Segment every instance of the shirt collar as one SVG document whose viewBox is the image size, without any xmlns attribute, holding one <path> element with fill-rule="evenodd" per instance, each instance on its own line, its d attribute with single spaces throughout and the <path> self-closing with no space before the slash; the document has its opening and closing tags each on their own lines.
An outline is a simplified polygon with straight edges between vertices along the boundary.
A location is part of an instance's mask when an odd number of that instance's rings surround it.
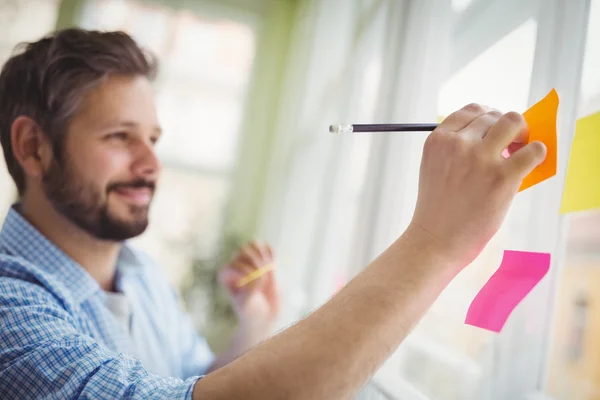
<svg viewBox="0 0 600 400">
<path fill-rule="evenodd" d="M 9 210 L 0 233 L 0 250 L 14 256 L 22 258 L 41 269 L 46 273 L 52 274 L 58 279 L 63 281 L 72 294 L 73 300 L 80 304 L 101 289 L 99 285 L 87 271 L 43 235 L 18 212 L 18 205 L 13 205 Z M 117 287 L 120 287 L 120 280 L 123 275 L 134 273 L 141 268 L 142 262 L 134 250 L 127 245 L 123 245 L 121 249 L 117 263 Z"/>
</svg>

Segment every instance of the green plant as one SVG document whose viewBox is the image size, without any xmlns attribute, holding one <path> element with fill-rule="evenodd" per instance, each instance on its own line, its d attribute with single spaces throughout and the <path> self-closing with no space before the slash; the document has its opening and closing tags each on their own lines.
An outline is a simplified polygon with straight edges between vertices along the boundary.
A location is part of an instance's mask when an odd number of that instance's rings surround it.
<svg viewBox="0 0 600 400">
<path fill-rule="evenodd" d="M 193 257 L 188 278 L 184 282 L 181 288 L 182 297 L 186 307 L 190 313 L 198 331 L 205 337 L 208 343 L 215 352 L 223 351 L 237 324 L 237 320 L 226 291 L 222 288 L 218 281 L 218 272 L 222 266 L 229 262 L 245 241 L 240 235 L 229 235 L 224 237 L 214 254 L 209 257 Z"/>
</svg>

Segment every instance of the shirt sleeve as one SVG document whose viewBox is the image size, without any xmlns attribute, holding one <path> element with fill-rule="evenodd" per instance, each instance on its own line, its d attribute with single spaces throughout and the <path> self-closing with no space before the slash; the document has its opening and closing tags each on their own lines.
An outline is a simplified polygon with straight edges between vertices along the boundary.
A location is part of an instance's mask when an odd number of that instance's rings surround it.
<svg viewBox="0 0 600 400">
<path fill-rule="evenodd" d="M 0 392 L 3 398 L 34 399 L 58 398 L 63 399 L 89 399 L 104 398 L 133 400 L 142 399 L 191 399 L 193 387 L 199 376 L 191 376 L 185 380 L 153 376 L 145 370 L 140 362 L 124 354 L 117 354 L 92 338 L 77 331 L 75 321 L 58 300 L 43 288 L 30 282 L 9 278 L 0 278 Z"/>
</svg>

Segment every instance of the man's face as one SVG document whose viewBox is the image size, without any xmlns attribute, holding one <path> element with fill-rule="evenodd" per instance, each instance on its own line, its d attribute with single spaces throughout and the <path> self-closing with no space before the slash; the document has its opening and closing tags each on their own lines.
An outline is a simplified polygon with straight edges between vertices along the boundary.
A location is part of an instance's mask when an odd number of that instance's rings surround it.
<svg viewBox="0 0 600 400">
<path fill-rule="evenodd" d="M 79 112 L 71 122 L 63 146 L 62 157 L 54 160 L 44 175 L 43 188 L 46 196 L 59 213 L 93 236 L 103 240 L 120 241 L 142 234 L 148 224 L 148 213 L 160 167 L 153 148 L 160 135 L 152 89 L 146 78 L 113 76 L 87 94 Z"/>
</svg>

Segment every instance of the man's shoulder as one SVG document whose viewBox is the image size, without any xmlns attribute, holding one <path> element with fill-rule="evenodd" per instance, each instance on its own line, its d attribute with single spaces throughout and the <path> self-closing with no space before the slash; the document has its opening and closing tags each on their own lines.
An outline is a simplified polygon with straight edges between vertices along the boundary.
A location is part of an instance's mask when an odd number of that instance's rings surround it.
<svg viewBox="0 0 600 400">
<path fill-rule="evenodd" d="M 47 274 L 38 266 L 21 257 L 0 252 L 0 297 L 13 297 L 15 294 L 23 298 L 30 297 L 37 298 L 52 299 L 63 305 L 70 303 L 70 299 L 65 295 L 65 291 L 60 282 L 56 281 L 53 277 Z"/>
<path fill-rule="evenodd" d="M 0 278 L 4 277 L 15 278 L 26 278 L 35 276 L 38 268 L 24 258 L 19 256 L 16 256 L 0 252 Z"/>
</svg>

